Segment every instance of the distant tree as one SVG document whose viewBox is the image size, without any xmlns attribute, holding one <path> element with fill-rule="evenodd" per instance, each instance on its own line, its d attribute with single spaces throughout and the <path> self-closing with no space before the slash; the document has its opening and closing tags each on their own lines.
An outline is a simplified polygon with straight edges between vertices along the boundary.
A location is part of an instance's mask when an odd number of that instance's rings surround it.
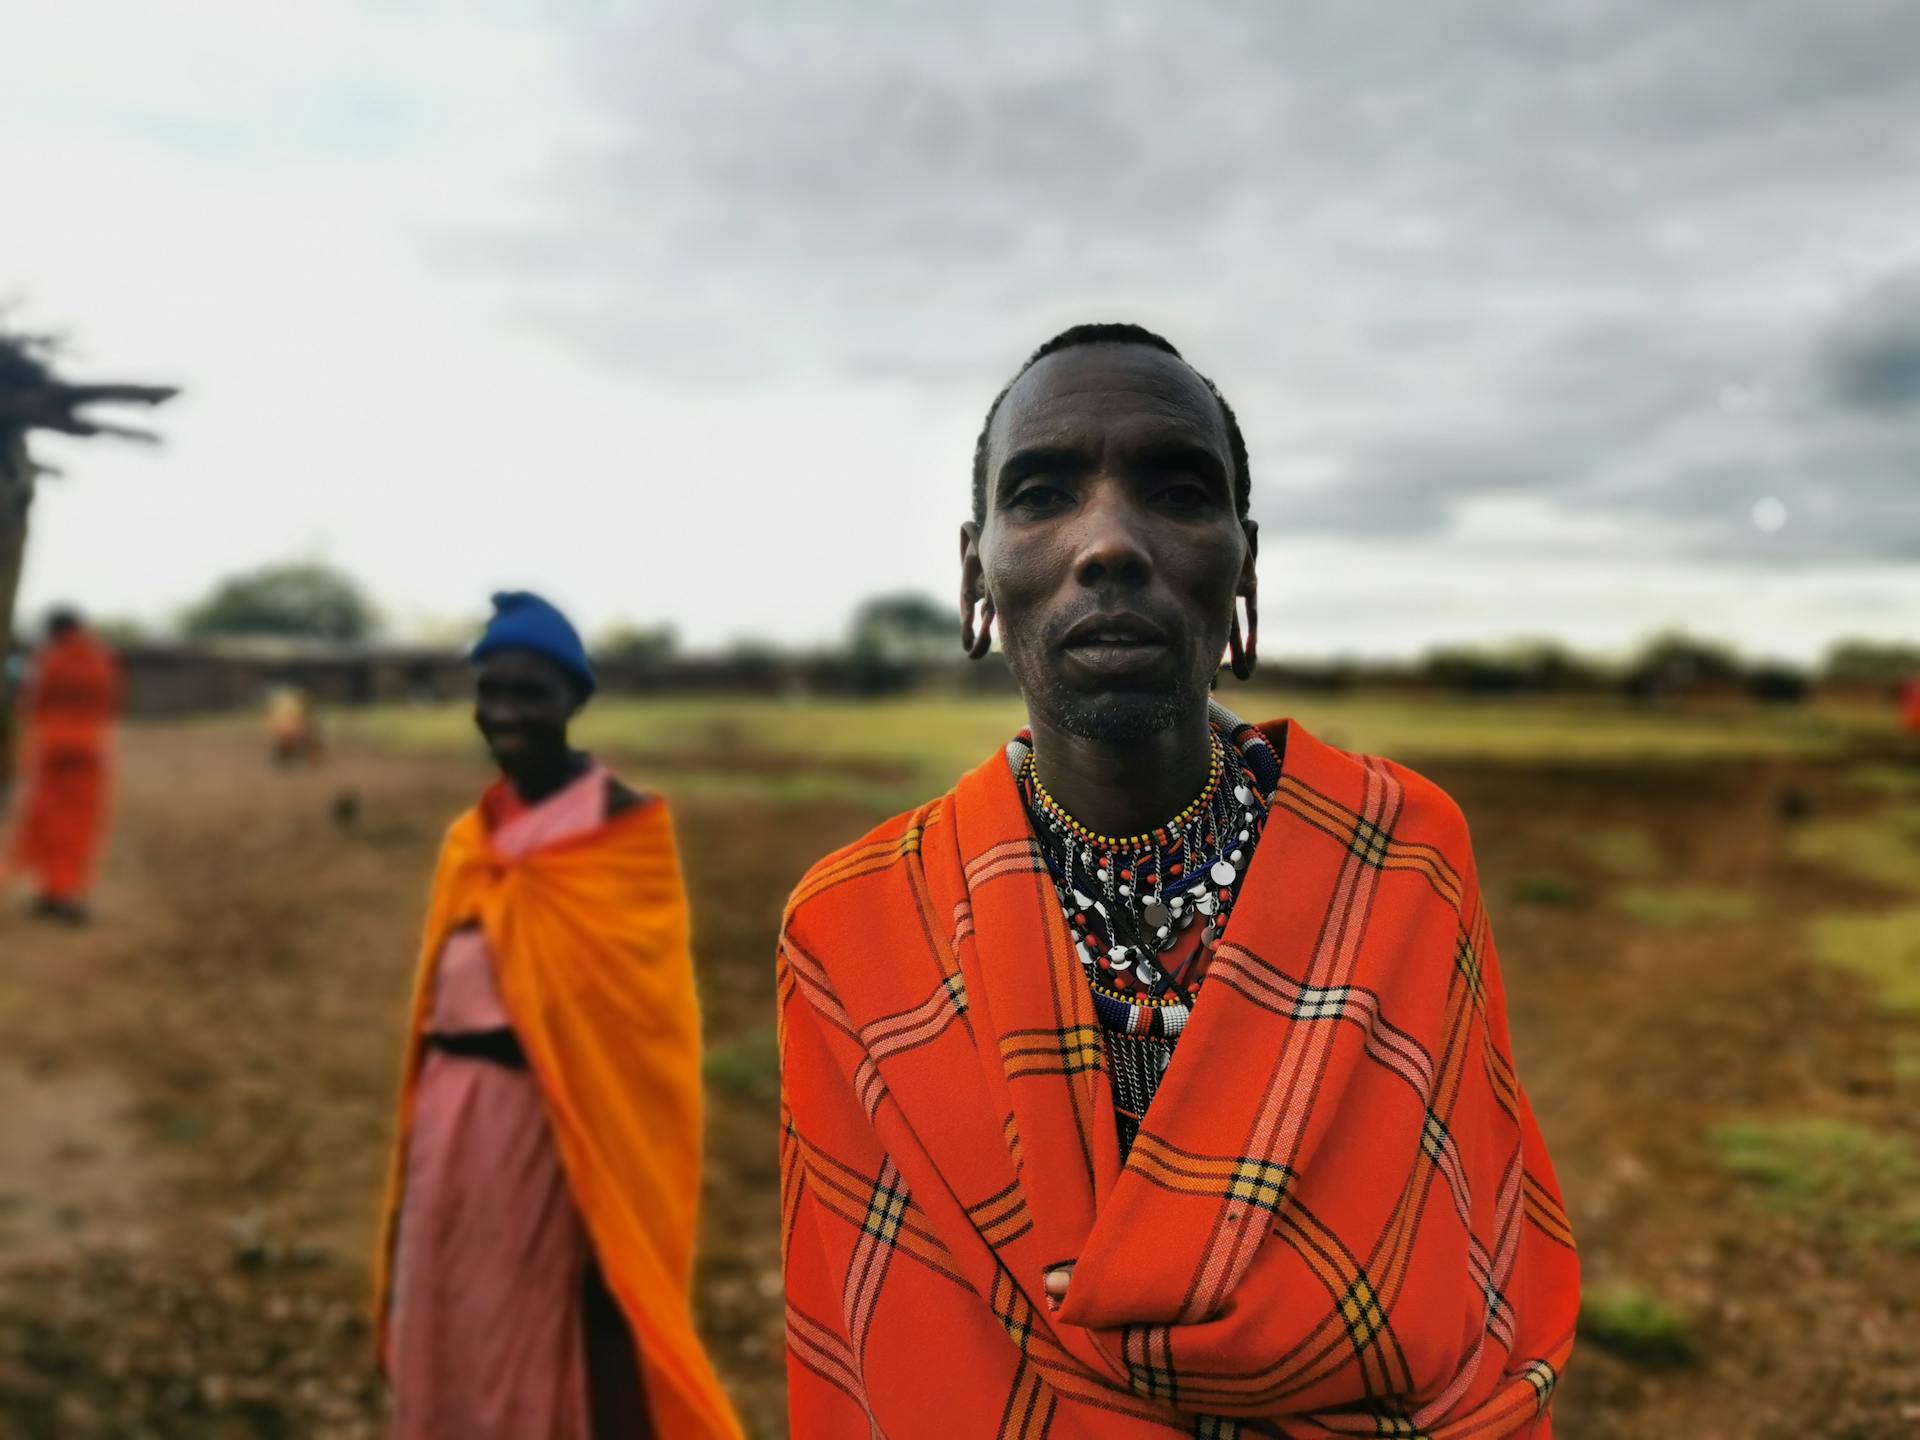
<svg viewBox="0 0 1920 1440">
<path fill-rule="evenodd" d="M 958 621 L 949 609 L 925 594 L 906 592 L 874 597 L 860 604 L 850 624 L 847 654 L 856 690 L 880 695 L 908 687 L 920 669 L 958 658 Z"/>
<path fill-rule="evenodd" d="M 1644 646 L 1627 671 L 1626 688 L 1632 695 L 1649 698 L 1703 689 L 1720 689 L 1743 686 L 1747 677 L 1740 655 L 1727 645 L 1672 632 L 1657 636 Z"/>
<path fill-rule="evenodd" d="M 1490 649 L 1455 647 L 1433 651 L 1421 666 L 1429 682 L 1439 688 L 1479 694 L 1531 693 L 1556 693 L 1587 688 L 1596 680 L 1592 666 L 1553 641 L 1525 641 Z"/>
<path fill-rule="evenodd" d="M 364 640 L 376 630 L 376 614 L 354 581 L 343 573 L 321 564 L 295 563 L 267 567 L 221 581 L 204 601 L 192 608 L 182 619 L 181 630 L 191 637 L 244 636 L 275 636 L 347 641 Z"/>
<path fill-rule="evenodd" d="M 1505 652 L 1529 689 L 1545 692 L 1565 692 L 1591 688 L 1601 680 L 1600 673 L 1592 662 L 1554 641 L 1544 639 L 1518 643 Z"/>
<path fill-rule="evenodd" d="M 1474 694 L 1498 694 L 1515 692 L 1521 688 L 1520 678 L 1515 668 L 1500 657 L 1476 648 L 1454 646 L 1433 650 L 1422 660 L 1422 669 L 1428 681 L 1438 689 Z"/>
<path fill-rule="evenodd" d="M 106 436 L 145 441 L 156 439 L 150 432 L 99 421 L 88 412 L 99 404 L 155 406 L 177 395 L 175 388 L 121 383 L 76 382 L 62 377 L 55 368 L 61 346 L 53 337 L 25 333 L 9 328 L 0 314 L 0 656 L 11 646 L 31 511 L 39 478 L 57 473 L 35 462 L 27 442 L 32 431 L 48 431 L 84 438 Z M 7 674 L 0 670 L 0 797 L 10 776 L 13 708 Z"/>
<path fill-rule="evenodd" d="M 856 659 L 894 665 L 914 665 L 943 662 L 959 657 L 958 624 L 953 608 L 923 594 L 908 592 L 875 597 L 863 602 L 854 615 L 850 632 L 850 650 Z"/>
<path fill-rule="evenodd" d="M 1823 667 L 1823 677 L 1830 683 L 1884 687 L 1891 690 L 1920 675 L 1920 645 L 1860 640 L 1847 640 L 1836 643 L 1828 652 Z"/>
<path fill-rule="evenodd" d="M 648 626 L 622 624 L 611 627 L 600 636 L 594 648 L 596 655 L 613 664 L 640 667 L 658 666 L 673 658 L 679 652 L 679 637 L 676 627 L 667 623 Z"/>
<path fill-rule="evenodd" d="M 1812 682 L 1806 671 L 1793 666 L 1776 662 L 1761 662 L 1752 667 L 1747 676 L 1747 689 L 1752 698 L 1765 703 L 1778 704 L 1798 704 L 1808 699 L 1812 691 Z"/>
</svg>

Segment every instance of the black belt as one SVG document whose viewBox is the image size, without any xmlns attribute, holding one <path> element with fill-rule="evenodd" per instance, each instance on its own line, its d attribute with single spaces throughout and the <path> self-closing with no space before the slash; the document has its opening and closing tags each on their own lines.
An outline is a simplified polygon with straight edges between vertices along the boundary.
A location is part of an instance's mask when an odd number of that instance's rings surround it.
<svg viewBox="0 0 1920 1440">
<path fill-rule="evenodd" d="M 527 1060 L 515 1033 L 510 1028 L 489 1031 L 458 1033 L 430 1033 L 426 1039 L 430 1045 L 449 1054 L 486 1060 L 513 1069 L 527 1069 Z"/>
</svg>

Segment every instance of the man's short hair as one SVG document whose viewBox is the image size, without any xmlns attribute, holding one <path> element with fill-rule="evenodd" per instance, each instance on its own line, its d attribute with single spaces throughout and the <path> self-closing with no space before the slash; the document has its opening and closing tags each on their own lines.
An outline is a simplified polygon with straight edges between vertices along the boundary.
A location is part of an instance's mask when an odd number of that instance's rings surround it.
<svg viewBox="0 0 1920 1440">
<path fill-rule="evenodd" d="M 1060 351 L 1079 346 L 1095 344 L 1134 344 L 1156 349 L 1191 366 L 1172 343 L 1160 335 L 1141 326 L 1126 322 L 1078 324 L 1050 338 L 1033 352 L 991 402 L 977 440 L 973 463 L 973 516 L 976 523 L 984 523 L 986 507 L 988 439 L 994 418 L 1013 385 L 1039 361 Z M 1218 404 L 1228 433 L 1232 460 L 1235 503 L 1238 516 L 1244 520 L 1249 513 L 1251 480 L 1246 444 L 1233 409 L 1208 376 L 1194 372 Z"/>
</svg>

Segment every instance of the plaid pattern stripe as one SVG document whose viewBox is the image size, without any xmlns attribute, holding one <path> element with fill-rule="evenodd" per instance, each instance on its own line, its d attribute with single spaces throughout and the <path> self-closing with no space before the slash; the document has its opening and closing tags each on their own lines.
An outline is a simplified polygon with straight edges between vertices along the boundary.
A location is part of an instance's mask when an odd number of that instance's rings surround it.
<svg viewBox="0 0 1920 1440">
<path fill-rule="evenodd" d="M 1001 1058 L 1009 1079 L 1077 1075 L 1104 1070 L 1104 1044 L 1096 1025 L 1075 1025 L 1063 1030 L 1014 1032 L 1001 1038 Z"/>
<path fill-rule="evenodd" d="M 998 1250 L 1026 1236 L 1032 1230 L 1032 1220 L 1027 1211 L 1024 1196 L 1016 1182 L 967 1209 L 968 1217 L 981 1238 L 989 1247 Z"/>
<path fill-rule="evenodd" d="M 1286 1167 L 1254 1156 L 1215 1158 L 1181 1150 L 1158 1134 L 1142 1131 L 1128 1165 L 1160 1188 L 1199 1196 L 1222 1195 L 1277 1214 L 1294 1177 Z"/>
<path fill-rule="evenodd" d="M 864 1411 L 867 1407 L 858 1367 L 847 1343 L 838 1330 L 809 1316 L 789 1301 L 786 1308 L 786 1334 L 790 1356 L 829 1385 L 843 1394 Z"/>
<path fill-rule="evenodd" d="M 796 891 L 781 941 L 783 1192 L 795 1433 L 1134 1437 L 1341 1433 L 1475 1440 L 1518 1433 L 1544 1411 L 1571 1344 L 1578 1271 L 1551 1167 L 1510 1061 L 1498 963 L 1459 812 L 1434 786 L 1396 765 L 1340 755 L 1292 725 L 1274 736 L 1285 770 L 1205 995 L 1125 1163 L 1114 1138 L 1101 1037 L 1011 774 L 997 755 L 946 795 L 822 863 Z M 1422 1328 L 1465 1313 L 1481 1326 L 1466 1355 Z M 1050 1304 L 1041 1277 L 1064 1258 L 1077 1265 L 1067 1307 Z"/>
<path fill-rule="evenodd" d="M 1409 871 L 1422 876 L 1444 903 L 1457 910 L 1464 899 L 1461 875 L 1437 846 L 1401 840 L 1377 820 L 1360 814 L 1292 776 L 1283 776 L 1273 802 L 1346 846 L 1359 860 L 1376 869 Z"/>
<path fill-rule="evenodd" d="M 967 1011 L 967 996 L 964 978 L 957 972 L 946 976 L 922 1003 L 910 1010 L 884 1017 L 861 1028 L 860 1036 L 870 1056 L 877 1062 L 898 1053 L 927 1044 L 935 1039 L 952 1023 L 964 1017 Z"/>
<path fill-rule="evenodd" d="M 879 1176 L 871 1178 L 857 1168 L 838 1160 L 796 1136 L 796 1166 L 809 1195 L 822 1212 L 841 1221 L 863 1239 L 871 1239 L 887 1250 L 896 1248 L 933 1271 L 955 1281 L 960 1281 L 950 1251 L 902 1186 L 897 1172 L 885 1166 Z"/>
</svg>

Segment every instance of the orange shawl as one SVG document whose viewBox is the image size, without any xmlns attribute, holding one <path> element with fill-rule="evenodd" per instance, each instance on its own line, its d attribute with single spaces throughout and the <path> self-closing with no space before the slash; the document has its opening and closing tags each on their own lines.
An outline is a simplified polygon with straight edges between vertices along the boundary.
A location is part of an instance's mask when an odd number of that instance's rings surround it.
<svg viewBox="0 0 1920 1440">
<path fill-rule="evenodd" d="M 1549 1160 L 1511 1066 L 1502 985 L 1461 812 L 1435 785 L 1389 761 L 1349 757 L 1285 721 L 1267 727 L 1285 767 L 1269 819 L 1209 978 L 1128 1161 L 1122 1166 L 1092 1001 L 1007 762 L 997 754 L 936 800 L 814 867 L 791 899 L 779 951 L 783 1094 L 782 1159 L 790 1406 L 794 1435 L 916 1437 L 1547 1436 L 1549 1397 L 1571 1349 L 1578 1291 L 1576 1259 Z M 1067 1302 L 1049 1306 L 1043 1273 L 1076 1262 Z"/>
<path fill-rule="evenodd" d="M 455 822 L 443 846 L 427 918 L 402 1079 L 398 1126 L 375 1265 L 376 1324 L 382 1358 L 410 1122 L 436 962 L 453 927 L 477 917 L 495 956 L 499 991 L 545 1104 L 559 1160 L 607 1283 L 634 1332 L 656 1433 L 674 1440 L 740 1436 L 740 1429 L 694 1330 L 689 1303 L 700 1177 L 699 1021 L 690 959 L 688 915 L 669 815 L 657 798 L 576 839 L 513 861 L 495 854 L 478 809 Z"/>
</svg>

